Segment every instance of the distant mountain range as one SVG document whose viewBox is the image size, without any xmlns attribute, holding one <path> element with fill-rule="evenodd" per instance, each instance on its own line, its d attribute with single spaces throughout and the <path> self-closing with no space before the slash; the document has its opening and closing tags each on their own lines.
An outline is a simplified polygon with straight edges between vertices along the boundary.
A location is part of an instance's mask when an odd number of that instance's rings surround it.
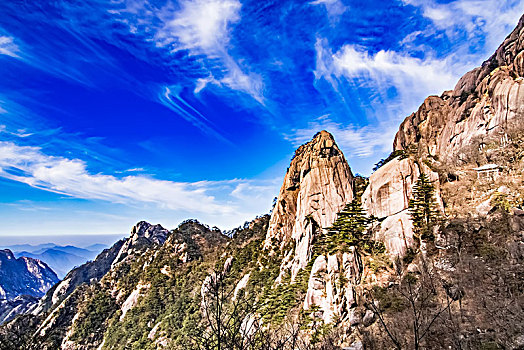
<svg viewBox="0 0 524 350">
<path fill-rule="evenodd" d="M 84 248 L 82 248 L 70 245 L 62 246 L 51 243 L 46 243 L 37 245 L 21 244 L 3 247 L 12 251 L 16 258 L 23 257 L 27 257 L 40 260 L 44 262 L 55 271 L 59 278 L 63 279 L 66 274 L 73 268 L 93 259 L 104 249 L 109 247 L 103 244 L 94 244 Z"/>
<path fill-rule="evenodd" d="M 16 258 L 9 249 L 0 250 L 0 324 L 5 321 L 10 319 L 19 313 L 27 312 L 30 307 L 54 285 L 59 281 L 57 275 L 53 272 L 49 266 L 41 261 L 27 257 Z"/>
</svg>

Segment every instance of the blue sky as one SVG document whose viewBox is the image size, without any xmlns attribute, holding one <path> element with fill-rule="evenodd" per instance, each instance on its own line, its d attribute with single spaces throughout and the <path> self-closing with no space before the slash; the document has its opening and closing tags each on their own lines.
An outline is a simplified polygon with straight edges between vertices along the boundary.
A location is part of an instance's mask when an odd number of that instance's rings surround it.
<svg viewBox="0 0 524 350">
<path fill-rule="evenodd" d="M 295 148 L 323 128 L 333 133 L 355 173 L 369 175 L 373 164 L 390 152 L 392 140 L 400 122 L 418 107 L 425 97 L 453 88 L 459 77 L 488 58 L 517 23 L 524 10 L 524 0 L 512 1 L 435 0 L 363 1 L 322 0 L 298 1 L 196 0 L 166 1 L 102 0 L 25 2 L 4 0 L 0 5 L 0 235 L 65 235 L 126 233 L 136 221 L 143 219 L 172 228 L 185 218 L 196 218 L 213 226 L 231 228 L 270 209 Z"/>
</svg>

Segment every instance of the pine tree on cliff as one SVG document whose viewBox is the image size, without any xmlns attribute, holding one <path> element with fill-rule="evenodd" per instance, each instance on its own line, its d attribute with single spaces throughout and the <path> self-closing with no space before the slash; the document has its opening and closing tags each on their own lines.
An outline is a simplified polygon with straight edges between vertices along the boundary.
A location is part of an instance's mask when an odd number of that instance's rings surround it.
<svg viewBox="0 0 524 350">
<path fill-rule="evenodd" d="M 361 250 L 366 252 L 370 252 L 375 248 L 376 244 L 367 235 L 367 229 L 372 220 L 367 217 L 359 199 L 354 199 L 344 207 L 344 209 L 338 213 L 337 218 L 331 227 L 327 229 L 327 234 L 321 238 L 321 245 L 329 254 L 340 250 L 344 250 L 351 246 L 355 246 Z"/>
<path fill-rule="evenodd" d="M 429 178 L 422 171 L 413 188 L 413 196 L 409 203 L 409 210 L 417 238 L 424 240 L 428 240 L 432 241 L 434 239 L 433 228 L 436 222 L 438 214 L 435 197 L 435 190 L 433 185 Z"/>
</svg>

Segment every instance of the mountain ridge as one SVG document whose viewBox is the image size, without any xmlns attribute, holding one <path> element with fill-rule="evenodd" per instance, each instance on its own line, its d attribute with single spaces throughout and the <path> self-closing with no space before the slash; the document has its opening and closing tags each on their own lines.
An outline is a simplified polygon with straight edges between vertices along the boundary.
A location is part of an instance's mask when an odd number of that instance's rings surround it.
<svg viewBox="0 0 524 350">
<path fill-rule="evenodd" d="M 16 258 L 10 250 L 5 249 L 0 251 L 0 324 L 11 319 L 18 313 L 27 312 L 30 306 L 41 297 L 55 284 L 59 281 L 57 275 L 48 265 L 41 261 L 36 259 L 25 257 Z"/>
<path fill-rule="evenodd" d="M 95 260 L 70 272 L 63 281 L 49 290 L 31 314 L 22 315 L 0 329 L 1 346 L 24 346 L 30 349 L 111 349 L 216 348 L 216 342 L 232 341 L 231 349 L 402 349 L 406 348 L 523 349 L 524 341 L 518 325 L 524 324 L 524 289 L 524 223 L 523 196 L 524 132 L 510 133 L 508 120 L 521 127 L 524 114 L 521 94 L 524 32 L 524 18 L 487 63 L 467 74 L 458 82 L 456 91 L 430 97 L 400 125 L 392 153 L 368 179 L 356 179 L 332 135 L 323 130 L 297 149 L 286 173 L 273 212 L 236 229 L 229 235 L 190 219 L 172 231 L 141 221 L 132 228 L 130 236 L 101 253 Z M 502 164 L 497 177 L 483 179 L 474 168 L 479 164 L 489 161 Z M 427 220 L 416 220 L 413 198 L 426 190 Z M 350 236 L 344 236 L 331 225 L 346 216 L 353 230 Z M 486 148 L 471 141 L 481 134 Z M 227 324 L 226 333 L 216 329 Z M 509 136 L 500 139 L 499 130 Z M 245 332 L 247 323 L 253 333 Z M 343 242 L 332 248 L 331 242 Z"/>
</svg>

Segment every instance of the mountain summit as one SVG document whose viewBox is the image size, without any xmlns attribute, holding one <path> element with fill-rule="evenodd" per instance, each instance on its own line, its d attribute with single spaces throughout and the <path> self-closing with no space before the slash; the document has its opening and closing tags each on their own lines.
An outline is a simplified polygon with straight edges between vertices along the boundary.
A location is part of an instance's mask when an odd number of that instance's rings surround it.
<svg viewBox="0 0 524 350">
<path fill-rule="evenodd" d="M 337 214 L 343 206 L 353 199 L 353 174 L 342 152 L 336 144 L 333 136 L 328 132 L 324 130 L 315 135 L 311 141 L 301 146 L 297 149 L 285 176 L 279 195 L 272 213 L 265 241 L 265 247 L 284 249 L 291 241 L 295 248 L 290 266 L 293 279 L 301 268 L 303 269 L 311 257 L 311 245 L 315 235 L 323 228 L 330 226 L 336 218 Z"/>
<path fill-rule="evenodd" d="M 485 139 L 504 137 L 505 133 L 522 123 L 524 115 L 524 42 L 523 37 L 524 15 L 516 27 L 504 41 L 493 55 L 480 66 L 465 74 L 458 82 L 453 90 L 444 92 L 441 96 L 429 96 L 417 111 L 403 121 L 395 137 L 394 150 L 405 150 L 416 146 L 420 152 L 449 161 L 471 161 L 471 150 L 485 145 Z"/>
<path fill-rule="evenodd" d="M 54 285 L 59 281 L 55 272 L 47 265 L 41 261 L 36 259 L 25 257 L 15 258 L 14 254 L 9 250 L 0 250 L 0 324 L 13 317 L 18 313 L 25 312 Z"/>
<path fill-rule="evenodd" d="M 56 273 L 49 268 L 46 264 L 39 260 L 31 258 L 23 257 L 16 259 L 14 255 L 11 251 L 7 250 L 0 250 L 0 298 L 5 299 L 12 299 L 19 295 L 25 294 L 40 297 L 52 286 L 59 280 Z"/>
</svg>

